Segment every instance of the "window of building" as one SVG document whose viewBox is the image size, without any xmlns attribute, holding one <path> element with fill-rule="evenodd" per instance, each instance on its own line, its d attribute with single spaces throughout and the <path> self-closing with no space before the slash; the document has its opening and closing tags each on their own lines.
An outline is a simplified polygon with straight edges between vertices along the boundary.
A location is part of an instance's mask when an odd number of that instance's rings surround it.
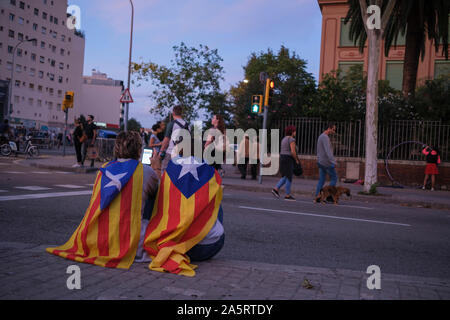
<svg viewBox="0 0 450 320">
<path fill-rule="evenodd" d="M 38 27 L 39 26 L 35 23 L 33 23 L 33 30 L 36 31 L 37 31 Z"/>
<path fill-rule="evenodd" d="M 10 4 L 14 6 L 16 5 L 16 0 L 10 0 Z"/>
<path fill-rule="evenodd" d="M 59 90 L 57 91 L 58 97 L 62 97 L 62 90 Z"/>
<path fill-rule="evenodd" d="M 18 23 L 21 25 L 25 24 L 24 23 L 24 19 L 20 17 L 18 19 Z"/>
<path fill-rule="evenodd" d="M 53 88 L 49 88 L 49 95 L 52 96 L 53 96 L 54 92 L 54 89 Z"/>
<path fill-rule="evenodd" d="M 33 83 L 29 83 L 29 89 L 34 90 L 34 84 Z"/>
<path fill-rule="evenodd" d="M 48 109 L 51 110 L 53 109 L 53 102 L 48 102 Z"/>
<path fill-rule="evenodd" d="M 35 76 L 36 69 L 32 68 L 30 68 L 29 75 L 33 77 Z"/>
<path fill-rule="evenodd" d="M 31 55 L 31 59 L 32 61 L 36 61 L 36 54 L 32 53 Z"/>
<path fill-rule="evenodd" d="M 341 19 L 340 30 L 340 46 L 345 47 L 355 47 L 355 46 L 352 40 L 351 41 L 349 35 L 350 27 L 350 21 L 346 24 L 344 24 L 344 19 Z"/>
<path fill-rule="evenodd" d="M 64 42 L 65 42 L 65 35 L 61 35 L 61 41 Z"/>
<path fill-rule="evenodd" d="M 43 79 L 44 73 L 43 71 L 39 71 L 38 76 L 40 79 Z"/>
<path fill-rule="evenodd" d="M 38 107 L 42 107 L 42 100 L 37 100 L 37 105 Z"/>
<path fill-rule="evenodd" d="M 14 49 L 13 46 L 8 46 L 8 53 L 12 54 Z"/>
<path fill-rule="evenodd" d="M 9 19 L 10 21 L 14 21 L 15 15 L 11 13 L 9 15 Z"/>
<path fill-rule="evenodd" d="M 52 52 L 54 52 L 55 54 L 56 50 L 56 46 L 52 46 Z"/>
<path fill-rule="evenodd" d="M 18 39 L 19 41 L 23 41 L 24 39 L 23 34 L 22 33 L 18 33 Z"/>
<path fill-rule="evenodd" d="M 55 60 L 51 60 L 50 63 L 52 67 L 56 67 L 55 66 L 56 61 Z"/>
<path fill-rule="evenodd" d="M 52 35 L 52 36 L 55 40 L 57 37 L 57 32 L 54 31 Z"/>
<path fill-rule="evenodd" d="M 45 21 L 47 18 L 47 13 L 45 12 L 42 13 L 42 17 Z"/>
<path fill-rule="evenodd" d="M 59 76 L 58 81 L 59 83 L 63 83 L 63 77 L 61 76 Z"/>
<path fill-rule="evenodd" d="M 45 49 L 45 42 L 41 41 L 41 48 L 44 49 Z"/>
<path fill-rule="evenodd" d="M 57 26 L 58 22 L 58 18 L 54 17 L 54 22 Z"/>
<path fill-rule="evenodd" d="M 60 53 L 63 57 L 65 53 L 65 50 L 62 48 L 60 49 Z"/>
<path fill-rule="evenodd" d="M 33 106 L 34 100 L 33 98 L 29 98 L 28 101 L 29 105 L 32 106 Z"/>
<path fill-rule="evenodd" d="M 14 38 L 15 36 L 14 31 L 13 30 L 9 30 L 8 36 L 11 38 Z"/>
<path fill-rule="evenodd" d="M 388 80 L 391 87 L 397 90 L 401 90 L 402 86 L 403 76 L 403 61 L 387 61 L 386 64 L 386 80 Z"/>
<path fill-rule="evenodd" d="M 38 91 L 42 92 L 43 90 L 43 86 L 42 85 L 38 85 Z"/>
<path fill-rule="evenodd" d="M 20 87 L 21 81 L 20 80 L 16 80 L 15 83 L 15 87 Z"/>
<path fill-rule="evenodd" d="M 20 9 L 25 9 L 25 3 L 21 1 L 19 4 Z"/>
<path fill-rule="evenodd" d="M 54 80 L 55 75 L 53 74 L 49 74 L 49 78 L 51 81 L 55 81 Z"/>
<path fill-rule="evenodd" d="M 15 103 L 19 103 L 20 101 L 20 96 L 14 96 L 14 101 Z"/>
<path fill-rule="evenodd" d="M 22 66 L 18 64 L 16 64 L 16 68 L 15 71 L 20 73 L 22 70 Z"/>
<path fill-rule="evenodd" d="M 45 36 L 47 29 L 44 27 L 42 27 L 42 34 L 44 34 Z"/>
<path fill-rule="evenodd" d="M 19 48 L 18 48 L 16 52 L 16 53 L 18 57 L 22 57 L 23 55 L 23 50 Z"/>
<path fill-rule="evenodd" d="M 34 15 L 37 16 L 39 15 L 39 9 L 35 8 L 34 11 Z"/>
<path fill-rule="evenodd" d="M 444 75 L 450 76 L 450 61 L 442 60 L 436 60 L 435 63 L 434 78 L 436 79 Z"/>
<path fill-rule="evenodd" d="M 59 69 L 63 70 L 64 68 L 64 63 L 60 62 L 62 63 L 59 63 Z"/>
<path fill-rule="evenodd" d="M 53 22 L 53 16 L 51 14 L 49 20 L 51 22 Z"/>
<path fill-rule="evenodd" d="M 7 62 L 7 68 L 8 70 L 12 70 L 12 64 L 13 66 L 12 62 Z"/>
</svg>

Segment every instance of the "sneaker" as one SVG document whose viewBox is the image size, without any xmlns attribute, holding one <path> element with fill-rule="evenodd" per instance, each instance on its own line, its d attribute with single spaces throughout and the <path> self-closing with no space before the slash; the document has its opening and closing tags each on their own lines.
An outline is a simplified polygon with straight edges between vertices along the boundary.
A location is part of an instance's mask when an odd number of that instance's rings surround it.
<svg viewBox="0 0 450 320">
<path fill-rule="evenodd" d="M 422 188 L 422 190 L 425 190 L 426 189 L 424 185 Z"/>
<path fill-rule="evenodd" d="M 77 163 L 78 164 L 75 164 L 71 167 L 76 168 L 81 166 L 81 165 Z"/>
<path fill-rule="evenodd" d="M 295 198 L 290 195 L 286 195 L 288 196 L 285 196 L 284 200 L 291 201 L 295 201 Z"/>
<path fill-rule="evenodd" d="M 433 188 L 431 188 L 431 191 L 435 191 L 435 189 Z"/>
<path fill-rule="evenodd" d="M 272 193 L 276 198 L 280 198 L 279 192 L 275 189 L 272 189 Z"/>
</svg>

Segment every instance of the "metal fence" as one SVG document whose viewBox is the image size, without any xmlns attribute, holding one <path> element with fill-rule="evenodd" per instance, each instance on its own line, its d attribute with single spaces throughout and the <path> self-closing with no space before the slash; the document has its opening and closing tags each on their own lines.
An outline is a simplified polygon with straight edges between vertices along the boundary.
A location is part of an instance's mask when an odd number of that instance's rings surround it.
<svg viewBox="0 0 450 320">
<path fill-rule="evenodd" d="M 114 156 L 114 147 L 116 139 L 98 138 L 97 138 L 95 143 L 98 150 L 98 156 L 100 161 L 104 162 L 113 160 Z"/>
<path fill-rule="evenodd" d="M 418 142 L 438 147 L 441 154 L 441 161 L 450 162 L 450 125 L 435 121 L 396 120 L 388 123 L 381 123 L 378 127 L 378 159 L 385 159 L 390 152 L 389 158 L 395 160 L 425 160 L 421 153 L 421 146 Z M 336 122 L 337 129 L 336 134 L 330 137 L 333 147 L 335 157 L 348 157 L 365 158 L 365 121 L 359 119 L 358 121 Z M 306 155 L 316 155 L 317 138 L 326 129 L 328 122 L 313 118 L 292 118 L 290 119 L 284 119 L 277 122 L 273 123 L 272 128 L 280 129 L 280 138 L 284 137 L 284 129 L 289 125 L 294 125 L 297 129 L 297 135 L 296 139 L 299 154 Z"/>
</svg>

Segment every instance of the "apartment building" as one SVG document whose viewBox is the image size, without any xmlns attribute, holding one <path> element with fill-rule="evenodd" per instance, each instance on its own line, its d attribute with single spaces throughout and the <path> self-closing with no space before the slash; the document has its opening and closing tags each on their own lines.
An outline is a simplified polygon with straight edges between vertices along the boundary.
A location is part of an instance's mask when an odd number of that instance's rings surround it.
<svg viewBox="0 0 450 320">
<path fill-rule="evenodd" d="M 25 127 L 62 129 L 65 121 L 65 115 L 61 108 L 65 91 L 74 91 L 75 95 L 74 104 L 74 110 L 69 110 L 69 121 L 72 121 L 80 106 L 85 43 L 84 35 L 79 31 L 69 29 L 66 25 L 68 0 L 0 0 L 0 80 L 12 82 L 10 105 L 11 123 L 16 124 L 22 123 Z M 0 111 L 0 116 L 5 117 L 7 104 L 3 102 L 3 107 Z"/>
<path fill-rule="evenodd" d="M 348 11 L 348 5 L 347 0 L 317 0 L 322 14 L 322 30 L 321 49 L 319 81 L 322 81 L 323 75 L 329 73 L 333 70 L 341 69 L 344 73 L 353 65 L 363 65 L 364 70 L 367 71 L 368 57 L 368 52 L 367 47 L 362 54 L 349 37 L 350 23 L 344 25 L 344 19 Z M 397 42 L 397 46 L 392 46 L 387 57 L 384 54 L 384 43 L 382 43 L 382 53 L 380 67 L 379 71 L 380 79 L 388 80 L 392 87 L 400 90 L 402 86 L 403 74 L 403 63 L 405 51 L 405 37 L 400 35 Z M 423 60 L 419 60 L 417 80 L 419 85 L 423 80 L 436 78 L 443 74 L 450 74 L 450 60 L 446 60 L 441 49 L 437 52 L 435 51 L 434 44 L 428 39 L 425 46 L 425 56 Z"/>
<path fill-rule="evenodd" d="M 84 76 L 81 93 L 81 103 L 80 108 L 76 110 L 78 117 L 81 113 L 85 116 L 89 115 L 93 115 L 98 126 L 109 128 L 120 128 L 121 120 L 123 113 L 123 106 L 119 101 L 124 88 L 123 81 L 108 78 L 107 74 L 101 72 L 94 69 L 93 68 L 91 76 Z"/>
</svg>

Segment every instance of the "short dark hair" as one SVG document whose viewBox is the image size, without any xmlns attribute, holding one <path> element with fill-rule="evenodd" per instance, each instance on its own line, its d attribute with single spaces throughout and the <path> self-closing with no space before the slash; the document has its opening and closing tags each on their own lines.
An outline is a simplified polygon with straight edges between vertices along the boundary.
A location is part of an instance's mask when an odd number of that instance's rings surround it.
<svg viewBox="0 0 450 320">
<path fill-rule="evenodd" d="M 329 122 L 327 126 L 327 129 L 333 129 L 331 128 L 336 127 L 336 123 L 334 122 Z"/>
<path fill-rule="evenodd" d="M 160 128 L 160 124 L 158 123 L 152 126 L 152 130 L 155 131 L 159 129 Z"/>
<path fill-rule="evenodd" d="M 291 136 L 293 132 L 297 131 L 296 130 L 296 127 L 292 125 L 290 125 L 286 127 L 285 130 L 285 135 L 287 136 Z"/>
<path fill-rule="evenodd" d="M 178 116 L 181 116 L 182 114 L 182 106 L 178 105 L 173 108 L 173 113 Z"/>
<path fill-rule="evenodd" d="M 89 115 L 87 116 L 92 118 L 92 120 L 94 120 L 94 116 L 93 115 Z"/>
</svg>

